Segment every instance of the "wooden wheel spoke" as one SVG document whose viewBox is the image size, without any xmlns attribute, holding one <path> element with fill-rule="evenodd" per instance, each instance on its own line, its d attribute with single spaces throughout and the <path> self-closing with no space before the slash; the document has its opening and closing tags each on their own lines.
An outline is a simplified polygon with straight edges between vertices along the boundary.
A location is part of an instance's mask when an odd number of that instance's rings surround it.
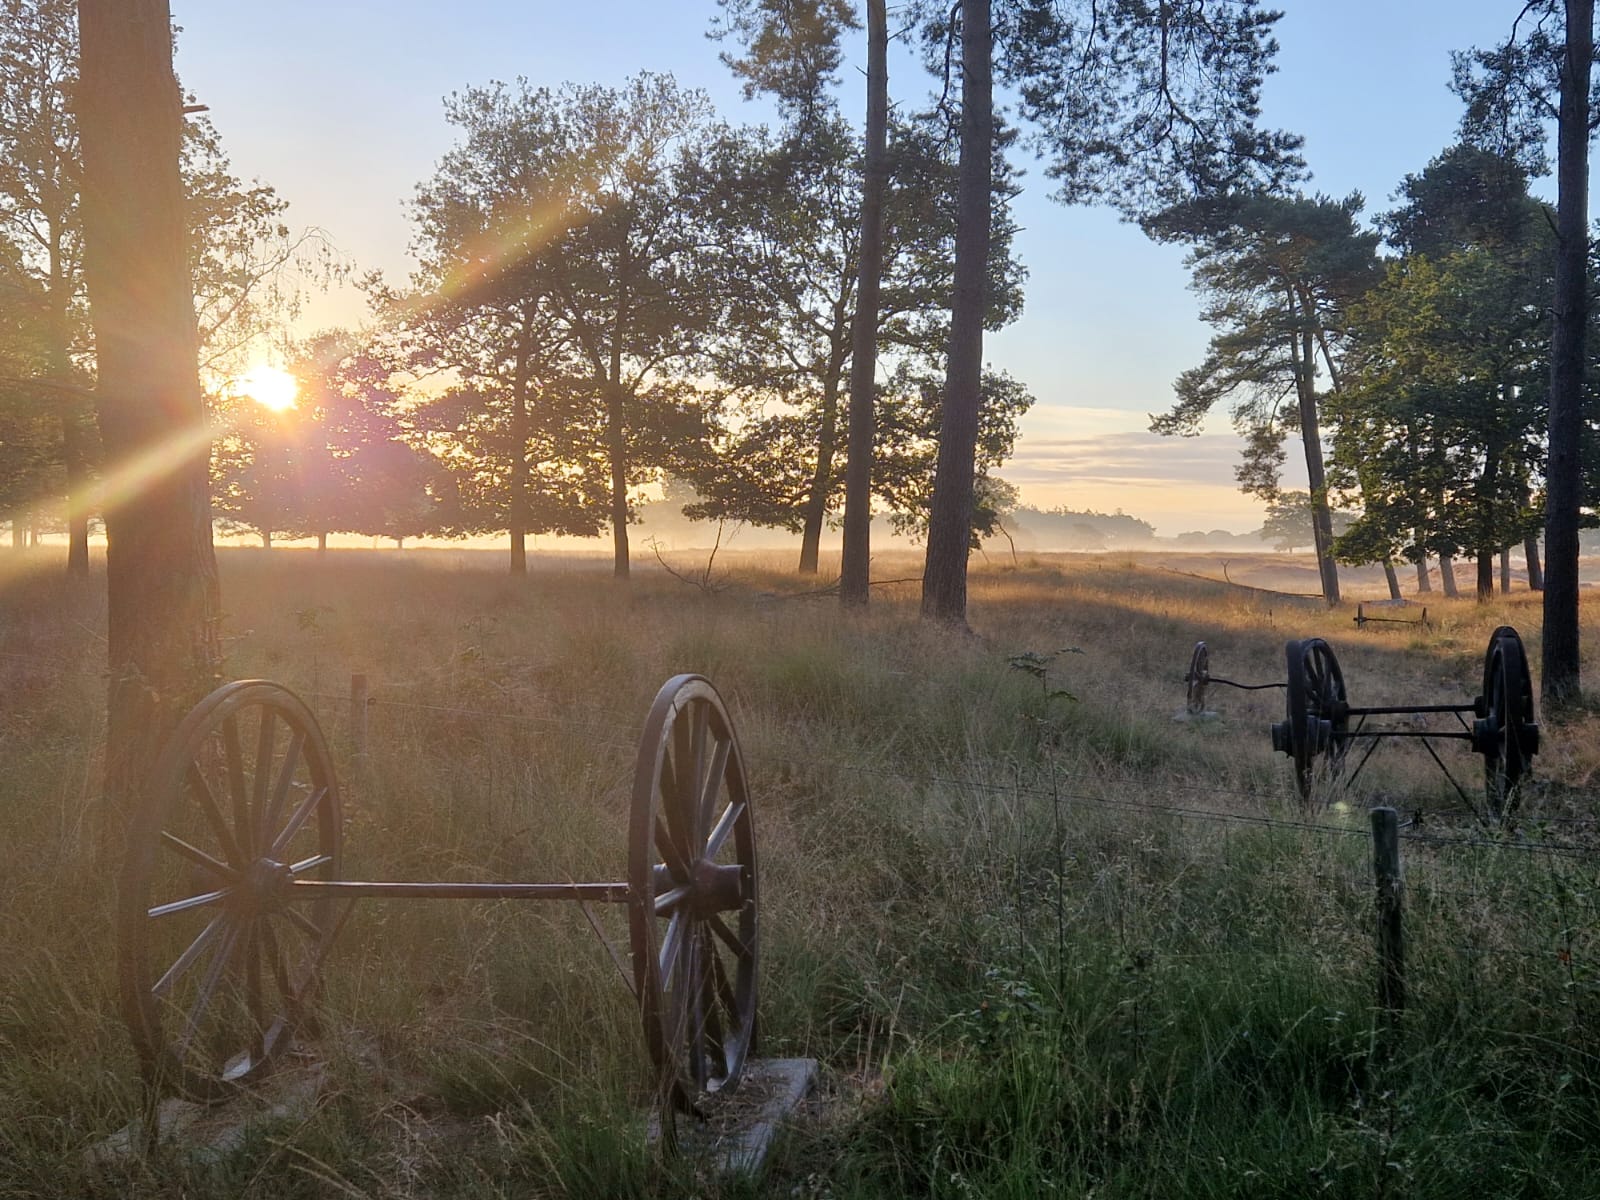
<svg viewBox="0 0 1600 1200">
<path fill-rule="evenodd" d="M 703 969 L 704 931 L 696 928 L 691 946 L 687 979 L 691 1008 L 690 1045 L 691 1075 L 697 1086 L 703 1087 L 707 1078 L 706 1055 L 707 1011 Z"/>
<path fill-rule="evenodd" d="M 273 828 L 281 817 L 288 793 L 302 754 L 305 741 L 305 733 L 296 728 L 293 732 L 270 799 L 261 816 L 259 839 L 262 844 L 269 844 L 273 835 Z"/>
<path fill-rule="evenodd" d="M 691 843 L 685 837 L 679 807 L 676 799 L 679 787 L 677 765 L 670 754 L 663 754 L 658 783 L 661 801 L 661 810 L 656 819 L 656 838 L 664 857 L 670 857 L 664 846 L 670 846 L 680 865 L 689 862 Z"/>
<path fill-rule="evenodd" d="M 699 973 L 702 997 L 701 1006 L 704 1016 L 704 1026 L 708 1042 L 715 1047 L 715 1053 L 724 1072 L 726 1068 L 726 1045 L 722 1019 L 721 1001 L 717 986 L 720 973 L 720 957 L 708 934 L 702 934 L 702 956 L 705 961 L 701 965 Z"/>
<path fill-rule="evenodd" d="M 692 893 L 692 889 L 687 885 L 678 885 L 654 897 L 654 908 L 657 915 L 661 915 L 670 911 L 678 904 Z"/>
<path fill-rule="evenodd" d="M 710 830 L 716 801 L 722 790 L 722 784 L 732 748 L 731 739 L 718 738 L 716 742 L 709 771 L 701 782 L 701 787 L 697 801 L 698 816 L 697 827 L 699 831 Z M 707 848 L 706 857 L 712 857 L 715 852 Z"/>
<path fill-rule="evenodd" d="M 654 840 L 657 851 L 661 854 L 674 878 L 687 881 L 689 874 L 686 855 L 673 839 L 670 831 L 658 814 L 654 824 Z"/>
<path fill-rule="evenodd" d="M 286 1003 L 293 1005 L 297 1002 L 298 997 L 289 975 L 283 952 L 274 929 L 270 921 L 263 921 L 261 925 L 263 948 L 269 960 L 273 977 L 280 994 Z"/>
<path fill-rule="evenodd" d="M 282 911 L 284 916 L 315 945 L 324 935 L 324 930 L 302 912 L 295 908 L 285 907 Z"/>
<path fill-rule="evenodd" d="M 735 827 L 747 807 L 743 801 L 728 807 L 722 814 L 707 840 L 704 855 L 705 860 L 713 860 L 720 851 L 730 833 Z"/>
<path fill-rule="evenodd" d="M 681 956 L 684 937 L 684 928 L 688 921 L 687 913 L 680 909 L 671 916 L 665 933 L 662 938 L 658 958 L 658 974 L 663 986 L 669 988 Z"/>
<path fill-rule="evenodd" d="M 246 787 L 244 775 L 243 755 L 237 718 L 231 715 L 222 722 L 223 739 L 229 791 L 234 815 L 233 827 L 241 849 L 247 860 L 254 857 L 255 844 L 252 833 L 253 825 L 250 808 L 250 800 Z"/>
<path fill-rule="evenodd" d="M 704 794 L 708 785 L 707 776 L 706 745 L 709 732 L 710 706 L 703 703 L 696 703 L 691 710 L 691 775 L 688 787 L 683 790 L 682 798 L 688 827 L 687 833 L 691 847 L 700 842 L 705 831 Z"/>
<path fill-rule="evenodd" d="M 164 997 L 179 977 L 190 968 L 230 919 L 228 913 L 221 913 L 214 917 L 170 966 L 151 988 L 151 994 L 157 998 Z"/>
<path fill-rule="evenodd" d="M 744 943 L 726 924 L 718 914 L 711 914 L 706 919 L 713 933 L 729 947 L 738 957 L 742 959 L 748 956 L 751 948 Z"/>
<path fill-rule="evenodd" d="M 149 907 L 146 914 L 151 919 L 164 917 L 190 910 L 216 905 L 226 899 L 232 893 L 232 888 L 224 888 Z"/>
<path fill-rule="evenodd" d="M 723 1010 L 727 1012 L 732 1022 L 738 1024 L 738 1003 L 721 956 L 716 951 L 715 946 L 711 946 L 712 964 L 716 993 Z"/>
<path fill-rule="evenodd" d="M 161 831 L 161 844 L 178 855 L 231 883 L 237 882 L 238 872 L 231 866 L 213 857 L 186 841 L 167 831 Z"/>
<path fill-rule="evenodd" d="M 186 783 L 190 792 L 206 819 L 230 863 L 237 869 L 243 869 L 247 862 L 210 785 L 196 762 L 191 761 L 186 772 Z"/>
<path fill-rule="evenodd" d="M 267 709 L 262 712 L 259 724 L 256 750 L 253 762 L 252 781 L 252 810 L 258 821 L 264 819 L 268 804 L 268 789 L 273 780 L 272 770 L 277 730 L 276 714 L 272 709 Z M 265 844 L 266 829 L 262 828 L 254 833 L 255 844 Z"/>
<path fill-rule="evenodd" d="M 216 950 L 193 1000 L 186 1018 L 183 1032 L 176 1045 L 177 1057 L 181 1060 L 187 1057 L 189 1047 L 197 1031 L 217 985 L 224 975 L 238 945 L 240 928 L 236 922 L 229 922 L 222 936 L 222 942 Z"/>
<path fill-rule="evenodd" d="M 296 836 L 313 810 L 328 795 L 325 787 L 312 790 L 298 806 L 272 844 L 268 852 L 269 857 L 277 858 Z"/>
<path fill-rule="evenodd" d="M 293 877 L 315 869 L 332 861 L 332 855 L 325 853 L 311 856 L 289 865 L 289 872 Z"/>
</svg>

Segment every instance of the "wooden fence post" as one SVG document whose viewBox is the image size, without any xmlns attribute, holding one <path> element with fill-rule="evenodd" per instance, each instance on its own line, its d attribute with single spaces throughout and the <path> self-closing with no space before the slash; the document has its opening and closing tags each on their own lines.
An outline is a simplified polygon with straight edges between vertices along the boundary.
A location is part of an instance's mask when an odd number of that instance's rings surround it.
<svg viewBox="0 0 1600 1200">
<path fill-rule="evenodd" d="M 350 725 L 353 755 L 358 765 L 366 763 L 367 748 L 369 692 L 367 675 L 358 673 L 351 676 L 350 693 Z"/>
<path fill-rule="evenodd" d="M 1403 906 L 1403 881 L 1400 856 L 1398 813 L 1393 807 L 1382 806 L 1371 809 L 1377 903 L 1377 942 L 1379 957 L 1378 1005 L 1386 1014 L 1390 1027 L 1396 1025 L 1405 1007 L 1406 997 L 1402 916 Z"/>
</svg>

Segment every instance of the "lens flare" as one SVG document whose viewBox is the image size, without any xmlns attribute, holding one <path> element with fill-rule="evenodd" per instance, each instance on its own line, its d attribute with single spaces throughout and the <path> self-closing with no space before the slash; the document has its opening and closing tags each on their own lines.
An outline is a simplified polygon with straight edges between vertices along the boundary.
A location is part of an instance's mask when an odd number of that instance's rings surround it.
<svg viewBox="0 0 1600 1200">
<path fill-rule="evenodd" d="M 247 397 L 275 412 L 284 412 L 295 407 L 299 389 L 298 380 L 291 374 L 281 369 L 263 364 L 255 366 L 232 381 L 231 389 L 235 394 Z"/>
</svg>

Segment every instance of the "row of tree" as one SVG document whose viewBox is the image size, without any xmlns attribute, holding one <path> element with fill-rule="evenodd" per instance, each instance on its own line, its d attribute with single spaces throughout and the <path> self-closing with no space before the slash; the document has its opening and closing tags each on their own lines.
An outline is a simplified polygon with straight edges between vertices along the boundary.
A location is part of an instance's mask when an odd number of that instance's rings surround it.
<svg viewBox="0 0 1600 1200">
<path fill-rule="evenodd" d="M 1395 207 L 1368 230 L 1358 223 L 1362 197 L 1333 198 L 1281 190 L 1196 198 L 1145 217 L 1152 237 L 1190 244 L 1194 283 L 1216 332 L 1205 360 L 1178 379 L 1176 405 L 1151 421 L 1158 432 L 1191 433 L 1219 400 L 1228 399 L 1249 446 L 1238 473 L 1245 490 L 1276 497 L 1285 435 L 1299 433 L 1309 477 L 1324 595 L 1339 599 L 1336 560 L 1385 563 L 1396 596 L 1395 558 L 1412 560 L 1424 581 L 1427 557 L 1439 556 L 1448 582 L 1456 555 L 1475 557 L 1479 597 L 1493 594 L 1495 558 L 1516 544 L 1526 548 L 1530 583 L 1541 586 L 1536 535 L 1543 529 L 1548 557 L 1542 691 L 1548 704 L 1578 696 L 1577 530 L 1594 519 L 1600 480 L 1593 290 L 1596 274 L 1587 203 L 1588 151 L 1600 112 L 1589 86 L 1594 58 L 1593 0 L 1527 0 L 1510 21 L 1504 43 L 1455 55 L 1453 86 L 1465 104 L 1460 141 L 1402 184 Z M 1546 138 L 1556 126 L 1557 202 L 1553 210 L 1530 197 L 1528 179 L 1550 169 Z M 1351 528 L 1335 538 L 1329 513 L 1340 500 L 1360 510 Z"/>
<path fill-rule="evenodd" d="M 1338 600 L 1336 559 L 1356 563 L 1476 557 L 1480 595 L 1493 594 L 1495 556 L 1511 544 L 1527 549 L 1531 579 L 1539 580 L 1537 537 L 1542 527 L 1554 254 L 1548 215 L 1529 194 L 1527 169 L 1505 151 L 1463 143 L 1451 147 L 1400 186 L 1400 204 L 1367 229 L 1360 224 L 1361 199 L 1300 195 L 1232 197 L 1170 209 L 1145 223 L 1153 236 L 1194 244 L 1189 260 L 1206 318 L 1217 330 L 1204 361 L 1179 377 L 1175 407 L 1152 422 L 1158 432 L 1193 432 L 1217 402 L 1227 400 L 1247 446 L 1237 474 L 1244 489 L 1278 503 L 1285 433 L 1298 434 L 1311 484 L 1315 544 L 1329 601 Z M 1332 528 L 1333 509 L 1343 504 L 1359 514 L 1343 533 Z"/>
</svg>

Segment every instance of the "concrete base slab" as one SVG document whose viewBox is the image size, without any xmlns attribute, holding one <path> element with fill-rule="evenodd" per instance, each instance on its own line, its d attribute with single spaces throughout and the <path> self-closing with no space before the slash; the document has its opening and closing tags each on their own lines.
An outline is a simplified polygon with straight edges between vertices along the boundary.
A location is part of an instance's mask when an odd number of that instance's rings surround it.
<svg viewBox="0 0 1600 1200">
<path fill-rule="evenodd" d="M 108 1166 L 143 1155 L 155 1144 L 169 1145 L 202 1161 L 217 1162 L 236 1151 L 257 1128 L 287 1119 L 303 1119 L 313 1112 L 324 1083 L 325 1072 L 320 1066 L 275 1076 L 268 1092 L 244 1094 L 221 1105 L 205 1105 L 178 1098 L 167 1098 L 159 1103 L 152 1121 L 141 1116 L 84 1152 L 91 1165 Z"/>
<path fill-rule="evenodd" d="M 755 1175 L 764 1167 L 782 1123 L 792 1116 L 816 1085 L 818 1066 L 815 1059 L 755 1060 L 747 1063 L 737 1091 L 709 1099 L 704 1122 L 680 1115 L 676 1123 L 680 1153 L 701 1160 L 717 1174 Z M 660 1135 L 658 1120 L 651 1120 L 650 1142 L 659 1142 Z"/>
</svg>

